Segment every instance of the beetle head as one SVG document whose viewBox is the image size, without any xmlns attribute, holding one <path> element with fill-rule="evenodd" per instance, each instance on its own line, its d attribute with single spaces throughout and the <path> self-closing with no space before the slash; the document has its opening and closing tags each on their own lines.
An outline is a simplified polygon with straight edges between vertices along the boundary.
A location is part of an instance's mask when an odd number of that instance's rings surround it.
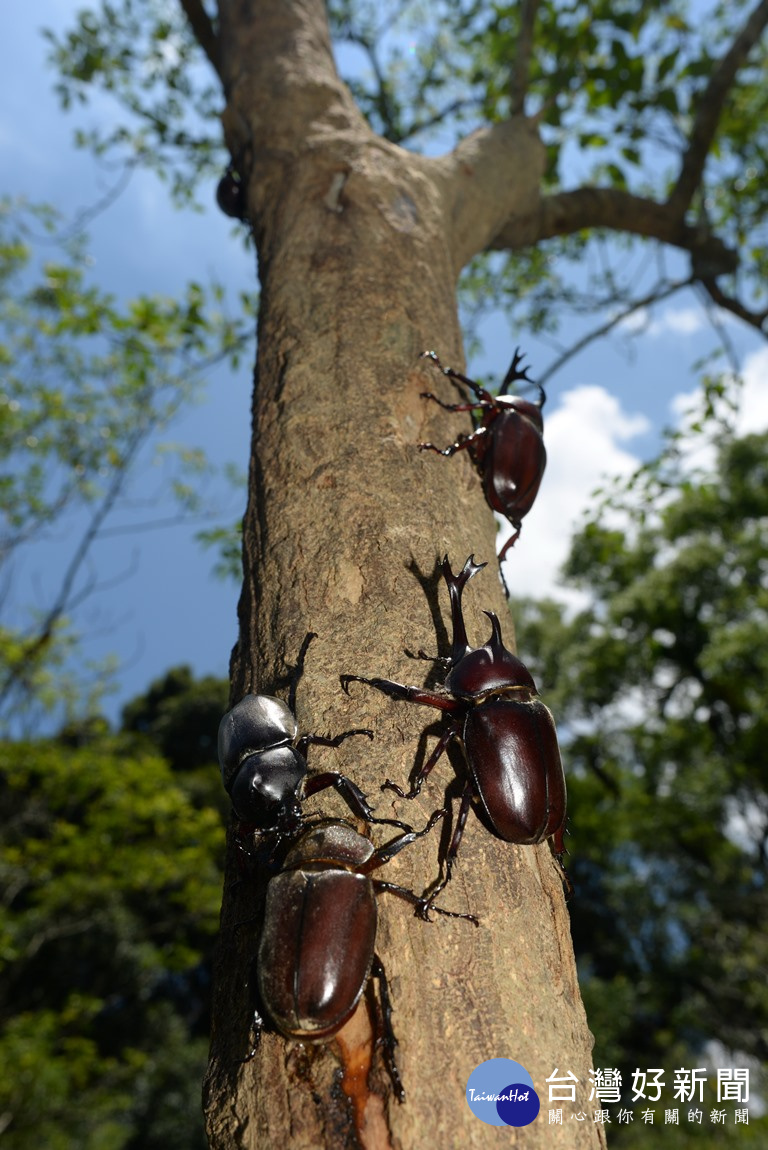
<svg viewBox="0 0 768 1150">
<path fill-rule="evenodd" d="M 252 824 L 259 830 L 290 833 L 297 828 L 301 820 L 301 804 L 297 793 L 307 771 L 306 760 L 293 746 L 284 744 L 248 755 L 242 760 L 229 788 L 232 803 L 236 816 L 245 823 Z"/>
<path fill-rule="evenodd" d="M 252 754 L 283 745 L 288 746 L 293 743 L 298 734 L 298 725 L 294 714 L 285 702 L 277 698 L 263 695 L 248 694 L 221 719 L 218 735 L 218 755 L 225 788 L 231 792 L 235 778 L 244 759 Z"/>
<path fill-rule="evenodd" d="M 488 642 L 481 648 L 467 650 L 466 654 L 455 663 L 445 681 L 445 688 L 455 697 L 471 699 L 481 695 L 512 688 L 522 689 L 537 694 L 535 682 L 523 662 L 506 649 L 503 643 L 499 621 L 493 612 L 485 612 L 492 624 L 492 635 Z"/>
<path fill-rule="evenodd" d="M 373 842 L 345 822 L 333 819 L 325 819 L 307 828 L 292 846 L 284 861 L 284 869 L 319 863 L 330 869 L 335 866 L 344 869 L 354 870 L 365 865 L 374 856 L 375 848 Z"/>
<path fill-rule="evenodd" d="M 542 404 L 538 404 L 519 396 L 512 396 L 500 393 L 495 399 L 496 407 L 504 411 L 512 411 L 527 419 L 536 427 L 540 434 L 543 434 L 543 418 L 541 409 Z"/>
</svg>

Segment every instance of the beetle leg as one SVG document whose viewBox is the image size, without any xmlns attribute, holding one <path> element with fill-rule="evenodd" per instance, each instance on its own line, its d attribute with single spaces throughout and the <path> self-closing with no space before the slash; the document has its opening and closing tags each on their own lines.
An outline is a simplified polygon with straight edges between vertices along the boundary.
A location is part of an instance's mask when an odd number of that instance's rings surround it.
<svg viewBox="0 0 768 1150">
<path fill-rule="evenodd" d="M 313 735 L 304 735 L 295 744 L 297 750 L 306 758 L 306 753 L 309 745 L 314 745 L 330 747 L 338 747 L 346 738 L 356 735 L 366 735 L 371 741 L 374 737 L 373 731 L 369 729 L 353 729 L 342 733 L 336 737 Z"/>
<path fill-rule="evenodd" d="M 563 856 L 568 853 L 564 840 L 564 835 L 566 831 L 565 823 L 554 832 L 549 841 L 553 854 L 561 873 L 561 880 L 563 883 L 566 902 L 570 900 L 574 893 L 574 885 L 567 871 L 563 862 Z"/>
<path fill-rule="evenodd" d="M 449 367 L 444 367 L 436 353 L 433 351 L 426 351 L 421 354 L 420 358 L 430 358 L 450 380 L 456 384 L 460 383 L 470 388 L 476 395 L 494 406 L 493 399 L 489 392 L 475 381 Z"/>
<path fill-rule="evenodd" d="M 466 705 L 446 693 L 442 693 L 436 690 L 431 690 L 399 684 L 393 681 L 379 678 L 365 678 L 360 676 L 344 674 L 340 676 L 342 688 L 349 695 L 348 684 L 353 681 L 365 683 L 381 691 L 390 697 L 397 700 L 415 702 L 434 707 L 447 712 L 455 712 L 460 710 Z"/>
<path fill-rule="evenodd" d="M 447 808 L 441 808 L 433 813 L 425 827 L 418 832 L 409 826 L 406 832 L 373 852 L 368 860 L 357 868 L 358 873 L 367 874 L 384 865 L 403 849 L 418 839 L 428 834 L 433 828 L 448 812 Z"/>
<path fill-rule="evenodd" d="M 489 410 L 498 406 L 491 400 L 482 399 L 475 402 L 470 401 L 459 404 L 450 404 L 443 401 L 433 393 L 429 392 L 421 392 L 420 397 L 434 401 L 445 410 L 458 413 L 475 411 L 479 409 Z"/>
<path fill-rule="evenodd" d="M 449 657 L 437 655 L 433 657 L 423 650 L 419 648 L 414 657 L 407 649 L 405 653 L 410 656 L 423 661 L 427 661 L 440 664 L 447 674 L 450 670 L 452 665 Z"/>
<path fill-rule="evenodd" d="M 377 892 L 393 893 L 407 900 L 417 907 L 417 912 L 421 918 L 420 911 L 424 903 L 424 899 L 411 890 L 392 883 L 381 880 L 372 880 Z M 479 921 L 476 916 L 468 913 L 453 912 L 436 905 L 430 903 L 430 909 L 447 917 L 463 919 L 472 922 L 475 926 L 479 926 Z"/>
<path fill-rule="evenodd" d="M 441 808 L 433 813 L 426 827 L 420 831 L 414 831 L 400 836 L 387 845 L 377 849 L 366 863 L 358 869 L 358 873 L 367 874 L 389 862 L 394 855 L 417 839 L 429 833 L 433 828 L 448 812 L 447 808 Z M 397 894 L 411 902 L 419 911 L 423 903 L 423 896 L 419 896 L 411 890 L 383 880 L 372 880 L 375 890 Z M 447 917 L 462 918 L 479 925 L 479 923 L 474 915 L 457 912 L 452 912 L 437 906 L 431 906 L 435 911 Z"/>
<path fill-rule="evenodd" d="M 264 1021 L 258 1008 L 254 1005 L 251 1023 L 248 1033 L 249 1049 L 245 1057 L 239 1060 L 240 1064 L 244 1064 L 250 1062 L 255 1056 L 258 1050 L 260 1044 L 261 1034 L 264 1027 Z M 257 986 L 256 960 L 254 959 L 250 965 L 250 970 L 249 981 L 252 987 Z M 255 996 L 252 993 L 252 1001 Z"/>
<path fill-rule="evenodd" d="M 514 521 L 510 519 L 509 521 L 515 530 L 513 535 L 508 539 L 502 548 L 498 556 L 498 560 L 500 564 L 503 561 L 507 551 L 516 543 L 521 531 L 521 525 L 520 521 Z"/>
<path fill-rule="evenodd" d="M 420 451 L 426 450 L 430 450 L 446 457 L 450 457 L 459 451 L 469 448 L 471 450 L 476 441 L 487 433 L 487 427 L 482 426 L 468 436 L 463 434 L 458 437 L 457 441 L 443 449 L 429 442 L 422 442 L 417 445 Z"/>
<path fill-rule="evenodd" d="M 447 885 L 451 879 L 453 866 L 463 835 L 474 790 L 472 782 L 468 780 L 463 791 L 455 829 L 446 856 L 445 863 L 446 871 L 445 876 L 441 878 L 428 896 L 422 896 L 421 904 L 417 909 L 418 916 L 429 922 L 429 911 L 434 908 L 434 900 Z"/>
<path fill-rule="evenodd" d="M 379 957 L 374 953 L 371 969 L 371 976 L 377 978 L 379 989 L 379 998 L 381 1009 L 383 1033 L 380 1040 L 382 1045 L 384 1061 L 396 1095 L 400 1104 L 405 1101 L 405 1092 L 395 1059 L 395 1053 L 398 1043 L 392 1024 L 392 1008 L 387 981 L 383 965 Z"/>
<path fill-rule="evenodd" d="M 352 810 L 360 817 L 370 823 L 392 825 L 410 834 L 415 833 L 410 825 L 396 819 L 382 818 L 376 818 L 363 792 L 346 776 L 337 772 L 324 772 L 305 780 L 302 790 L 301 801 L 329 787 L 334 787 L 344 798 Z"/>
<path fill-rule="evenodd" d="M 406 793 L 396 784 L 387 779 L 381 786 L 382 790 L 388 789 L 394 791 L 400 798 L 413 799 L 419 794 L 423 783 L 436 764 L 438 760 L 446 749 L 450 741 L 456 735 L 456 728 L 452 726 L 443 734 L 429 757 L 415 776 L 410 790 Z"/>
<path fill-rule="evenodd" d="M 241 1064 L 245 1064 L 251 1061 L 255 1057 L 260 1045 L 261 1033 L 264 1026 L 263 1019 L 257 1010 L 254 1009 L 253 1016 L 249 1033 L 249 1039 L 251 1043 L 250 1049 L 243 1059 L 240 1060 Z"/>
</svg>

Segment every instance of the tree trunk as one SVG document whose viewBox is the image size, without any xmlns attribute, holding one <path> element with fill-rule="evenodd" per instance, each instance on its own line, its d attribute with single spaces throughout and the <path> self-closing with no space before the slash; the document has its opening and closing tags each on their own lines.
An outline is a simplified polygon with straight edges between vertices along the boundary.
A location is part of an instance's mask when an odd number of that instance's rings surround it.
<svg viewBox="0 0 768 1150">
<path fill-rule="evenodd" d="M 449 443 L 465 416 L 449 416 L 419 397 L 428 388 L 455 400 L 455 392 L 418 355 L 434 347 L 445 363 L 462 366 L 455 288 L 461 266 L 497 234 L 513 203 L 522 228 L 535 203 L 543 156 L 534 130 L 522 119 L 474 136 L 449 157 L 434 161 L 411 155 L 372 134 L 334 70 L 323 4 L 316 0 L 222 0 L 219 45 L 228 103 L 225 122 L 228 147 L 248 176 L 248 210 L 257 242 L 262 289 L 239 639 L 232 661 L 232 702 L 248 691 L 285 694 L 285 679 L 308 630 L 316 632 L 296 701 L 301 732 L 336 733 L 352 727 L 373 727 L 376 740 L 350 739 L 337 749 L 310 749 L 310 768 L 343 770 L 369 795 L 380 816 L 396 816 L 420 828 L 450 792 L 455 820 L 459 779 L 446 755 L 412 804 L 378 790 L 385 777 L 406 784 L 429 725 L 432 748 L 437 712 L 396 702 L 359 683 L 345 697 L 338 680 L 343 672 L 423 684 L 426 664 L 407 658 L 404 648 L 448 653 L 449 613 L 437 563 L 447 552 L 456 571 L 470 554 L 489 562 L 464 595 L 471 643 L 485 643 L 490 627 L 481 610 L 499 612 L 509 647 L 513 640 L 495 564 L 495 526 L 467 456 L 447 460 L 416 450 L 420 439 Z M 588 1102 L 591 1040 L 581 1003 L 560 876 L 548 845 L 519 848 L 498 839 L 471 813 L 453 879 L 440 898 L 442 906 L 478 915 L 480 926 L 441 917 L 425 924 L 397 897 L 380 895 L 377 949 L 388 972 L 406 1103 L 397 1102 L 374 1040 L 378 1016 L 371 992 L 334 1041 L 301 1045 L 265 1031 L 255 1057 L 245 1064 L 253 1005 L 249 982 L 258 940 L 259 883 L 238 871 L 231 849 L 225 888 L 211 1064 L 206 1087 L 207 1126 L 212 1147 L 481 1147 L 494 1137 L 464 1101 L 467 1078 L 479 1062 L 498 1057 L 514 1058 L 531 1072 L 543 1105 L 538 1121 L 504 1137 L 527 1147 L 593 1147 L 605 1144 Z M 447 826 L 400 853 L 380 876 L 420 892 L 435 878 L 447 844 Z M 579 1077 L 576 1105 L 589 1119 L 549 1126 L 546 1079 L 556 1068 Z M 323 792 L 306 809 L 350 819 L 345 803 Z M 535 547 L 535 532 L 525 530 L 518 547 Z M 373 827 L 377 844 L 389 837 Z"/>
</svg>

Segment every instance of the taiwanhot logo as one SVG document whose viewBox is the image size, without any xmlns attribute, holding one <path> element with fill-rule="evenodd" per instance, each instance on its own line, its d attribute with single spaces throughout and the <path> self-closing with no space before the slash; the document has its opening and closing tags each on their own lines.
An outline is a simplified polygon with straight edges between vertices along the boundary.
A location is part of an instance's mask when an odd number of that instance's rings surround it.
<svg viewBox="0 0 768 1150">
<path fill-rule="evenodd" d="M 466 1098 L 468 1106 L 477 1118 L 489 1125 L 523 1127 L 533 1122 L 539 1113 L 540 1103 L 530 1075 L 520 1063 L 506 1058 L 496 1058 L 481 1063 L 472 1073 L 467 1081 Z"/>
</svg>

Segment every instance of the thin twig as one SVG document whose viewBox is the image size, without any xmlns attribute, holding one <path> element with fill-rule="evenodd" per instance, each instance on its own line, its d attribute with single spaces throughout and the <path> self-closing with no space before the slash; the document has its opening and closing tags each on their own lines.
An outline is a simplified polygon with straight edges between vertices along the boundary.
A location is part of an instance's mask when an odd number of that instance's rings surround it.
<svg viewBox="0 0 768 1150">
<path fill-rule="evenodd" d="M 720 289 L 715 278 L 711 277 L 702 277 L 699 281 L 714 303 L 720 307 L 732 313 L 767 336 L 766 325 L 768 318 L 768 308 L 761 311 L 752 311 L 736 298 L 728 295 Z"/>
<path fill-rule="evenodd" d="M 514 116 L 523 114 L 530 75 L 530 63 L 533 50 L 534 34 L 534 27 L 539 4 L 537 0 L 521 0 L 519 7 L 519 17 L 520 23 L 510 84 L 510 114 Z"/>
<path fill-rule="evenodd" d="M 690 286 L 696 281 L 691 276 L 683 280 L 674 281 L 663 288 L 656 288 L 644 297 L 635 301 L 597 328 L 588 333 L 567 349 L 542 373 L 538 377 L 537 382 L 543 385 L 572 358 L 596 340 L 609 333 L 624 320 L 644 308 L 668 298 L 683 288 Z"/>
</svg>

